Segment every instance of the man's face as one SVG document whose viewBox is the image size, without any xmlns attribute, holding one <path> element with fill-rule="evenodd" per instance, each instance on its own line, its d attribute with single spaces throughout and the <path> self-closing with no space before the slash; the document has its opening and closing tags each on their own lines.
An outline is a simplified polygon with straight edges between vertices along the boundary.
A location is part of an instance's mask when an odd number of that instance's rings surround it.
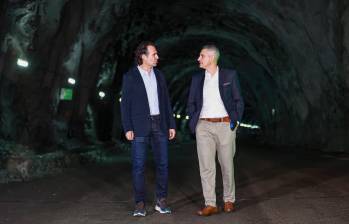
<svg viewBox="0 0 349 224">
<path fill-rule="evenodd" d="M 199 67 L 205 69 L 206 69 L 213 63 L 214 57 L 214 52 L 207 49 L 202 49 L 200 53 L 199 58 L 197 59 L 199 63 Z"/>
<path fill-rule="evenodd" d="M 157 65 L 159 57 L 156 49 L 154 46 L 149 45 L 147 48 L 148 53 L 147 55 L 145 54 L 142 55 L 143 64 L 148 66 L 155 67 Z"/>
</svg>

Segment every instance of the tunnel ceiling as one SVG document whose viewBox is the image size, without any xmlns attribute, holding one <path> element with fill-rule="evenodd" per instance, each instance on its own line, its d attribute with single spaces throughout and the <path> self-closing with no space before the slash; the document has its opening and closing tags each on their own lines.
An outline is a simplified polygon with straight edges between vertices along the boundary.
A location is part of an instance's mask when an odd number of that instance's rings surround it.
<svg viewBox="0 0 349 224">
<path fill-rule="evenodd" d="M 348 111 L 347 101 L 349 82 L 348 49 L 349 13 L 347 1 L 315 0 L 305 1 L 254 1 L 222 0 L 213 2 L 208 0 L 194 1 L 161 1 L 93 0 L 19 1 L 2 1 L 0 19 L 5 22 L 0 25 L 2 48 L 0 62 L 1 88 L 1 134 L 5 137 L 22 139 L 26 141 L 52 139 L 58 129 L 52 124 L 58 112 L 60 100 L 57 95 L 69 76 L 75 78 L 74 97 L 68 126 L 82 135 L 89 104 L 94 111 L 99 107 L 97 92 L 101 90 L 107 92 L 109 105 L 117 110 L 122 75 L 133 63 L 133 49 L 142 40 L 152 40 L 157 44 L 160 55 L 160 67 L 166 75 L 175 112 L 185 115 L 185 107 L 191 76 L 198 68 L 196 60 L 202 45 L 209 42 L 217 43 L 222 52 L 220 67 L 237 68 L 246 105 L 244 121 L 260 125 L 266 142 L 281 145 L 300 145 L 315 148 L 345 147 L 348 134 L 346 127 L 349 123 L 345 115 Z M 31 133 L 8 127 L 14 122 L 19 123 L 27 121 L 27 126 L 39 131 Z M 28 58 L 31 65 L 27 70 L 19 69 L 12 63 L 19 57 Z M 25 110 L 18 110 L 19 104 L 27 106 Z"/>
</svg>

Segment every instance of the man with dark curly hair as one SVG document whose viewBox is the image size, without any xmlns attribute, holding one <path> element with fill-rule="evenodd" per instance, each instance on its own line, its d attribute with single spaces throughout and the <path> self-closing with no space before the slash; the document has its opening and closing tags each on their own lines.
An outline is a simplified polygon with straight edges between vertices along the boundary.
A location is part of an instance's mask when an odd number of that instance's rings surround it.
<svg viewBox="0 0 349 224">
<path fill-rule="evenodd" d="M 168 172 L 168 140 L 172 140 L 175 136 L 175 123 L 165 78 L 161 71 L 155 68 L 158 62 L 159 57 L 154 43 L 148 41 L 140 43 L 135 52 L 135 60 L 137 65 L 129 70 L 123 77 L 121 108 L 122 123 L 127 140 L 131 141 L 132 145 L 132 168 L 133 184 L 135 196 L 135 208 L 133 216 L 146 216 L 145 199 L 145 178 L 144 174 L 146 157 L 146 150 L 150 145 L 153 151 L 156 168 L 156 201 L 155 210 L 164 214 L 168 214 L 172 212 L 167 204 Z"/>
</svg>

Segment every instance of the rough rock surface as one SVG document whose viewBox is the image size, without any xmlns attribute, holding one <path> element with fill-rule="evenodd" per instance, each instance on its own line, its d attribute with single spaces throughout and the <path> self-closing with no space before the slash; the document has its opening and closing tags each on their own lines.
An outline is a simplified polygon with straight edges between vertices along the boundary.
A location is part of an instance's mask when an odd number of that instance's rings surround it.
<svg viewBox="0 0 349 224">
<path fill-rule="evenodd" d="M 2 138 L 15 140 L 21 143 L 47 145 L 67 141 L 67 136 L 85 141 L 89 138 L 87 131 L 102 141 L 121 136 L 118 110 L 119 94 L 122 75 L 132 63 L 133 48 L 143 39 L 152 39 L 158 44 L 161 60 L 160 67 L 167 75 L 175 112 L 184 115 L 190 76 L 197 68 L 196 59 L 201 46 L 208 41 L 214 41 L 222 50 L 221 66 L 234 67 L 239 71 L 242 90 L 246 101 L 246 110 L 244 121 L 261 125 L 263 141 L 270 144 L 295 146 L 334 151 L 349 151 L 348 111 L 349 67 L 349 3 L 345 0 L 282 1 L 278 0 L 258 1 L 219 0 L 214 3 L 208 0 L 196 1 L 158 1 L 96 0 L 24 1 L 19 0 L 0 2 L 0 41 L 1 45 L 0 62 L 0 133 Z M 66 82 L 70 76 L 76 79 L 72 102 L 62 102 L 59 97 L 62 87 L 73 88 Z M 16 60 L 20 57 L 28 59 L 31 66 L 26 69 L 17 67 Z M 97 91 L 105 91 L 108 96 L 101 100 Z M 185 119 L 180 126 L 185 127 Z"/>
</svg>

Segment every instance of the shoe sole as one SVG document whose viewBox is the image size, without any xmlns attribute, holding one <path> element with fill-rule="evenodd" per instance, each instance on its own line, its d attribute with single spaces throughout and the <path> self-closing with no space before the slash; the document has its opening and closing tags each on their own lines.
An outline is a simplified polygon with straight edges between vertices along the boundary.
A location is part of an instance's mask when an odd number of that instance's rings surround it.
<svg viewBox="0 0 349 224">
<path fill-rule="evenodd" d="M 229 213 L 234 212 L 234 209 L 230 209 L 232 210 L 224 210 L 225 213 Z"/>
<path fill-rule="evenodd" d="M 215 212 L 208 214 L 199 213 L 198 211 L 197 215 L 199 216 L 206 217 L 218 214 L 220 212 Z"/>
<path fill-rule="evenodd" d="M 146 215 L 146 213 L 142 214 L 143 213 L 135 213 L 134 212 L 133 217 L 145 217 Z"/>
<path fill-rule="evenodd" d="M 155 210 L 162 214 L 171 214 L 171 211 L 162 211 L 160 207 L 156 205 L 155 208 Z"/>
</svg>

